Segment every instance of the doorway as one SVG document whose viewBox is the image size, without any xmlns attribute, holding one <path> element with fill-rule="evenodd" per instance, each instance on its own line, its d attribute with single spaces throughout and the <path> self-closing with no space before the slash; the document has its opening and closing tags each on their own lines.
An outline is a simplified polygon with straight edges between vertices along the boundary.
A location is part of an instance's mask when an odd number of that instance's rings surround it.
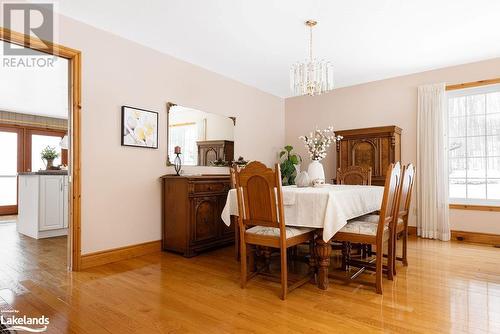
<svg viewBox="0 0 500 334">
<path fill-rule="evenodd" d="M 81 127 L 81 55 L 80 51 L 76 50 L 47 41 L 42 41 L 34 37 L 25 35 L 5 28 L 0 28 L 0 41 L 14 44 L 66 59 L 68 62 L 68 88 L 69 100 L 68 137 L 69 153 L 67 157 L 69 166 L 68 173 L 69 232 L 68 236 L 69 243 L 68 266 L 71 270 L 76 271 L 80 270 L 81 260 L 81 236 L 80 232 L 81 214 L 81 179 L 80 175 L 81 169 L 80 143 Z M 13 178 L 12 173 L 14 169 L 11 165 L 7 165 L 4 170 L 0 170 L 0 178 L 6 180 L 1 182 L 12 183 Z M 28 160 L 33 158 L 27 156 L 26 152 L 17 151 L 17 164 L 23 163 L 25 167 Z M 5 210 L 17 210 L 17 203 L 13 203 L 13 198 L 5 195 Z M 10 140 L 15 140 L 11 131 L 4 131 L 0 133 Z M 20 135 L 17 130 L 15 139 L 19 142 Z M 39 136 L 46 136 L 46 134 L 41 134 L 33 133 L 30 135 Z M 11 183 L 10 190 L 14 189 Z M 9 154 L 14 155 L 11 151 Z M 47 52 L 48 48 L 51 52 Z"/>
</svg>

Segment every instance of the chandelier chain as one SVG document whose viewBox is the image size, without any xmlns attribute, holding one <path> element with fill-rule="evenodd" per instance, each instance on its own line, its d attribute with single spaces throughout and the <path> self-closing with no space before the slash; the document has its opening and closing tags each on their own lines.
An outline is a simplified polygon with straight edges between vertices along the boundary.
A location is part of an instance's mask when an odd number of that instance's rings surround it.
<svg viewBox="0 0 500 334">
<path fill-rule="evenodd" d="M 313 56 L 313 49 L 312 51 L 313 45 L 313 39 L 312 41 L 313 37 L 313 34 L 312 29 L 313 31 L 313 26 L 308 27 L 310 28 L 309 49 L 309 57 L 312 62 Z"/>
</svg>

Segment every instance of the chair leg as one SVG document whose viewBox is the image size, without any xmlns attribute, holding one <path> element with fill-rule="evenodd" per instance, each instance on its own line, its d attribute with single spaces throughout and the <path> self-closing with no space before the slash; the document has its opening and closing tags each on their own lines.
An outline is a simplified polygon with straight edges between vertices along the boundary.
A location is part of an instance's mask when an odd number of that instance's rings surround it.
<svg viewBox="0 0 500 334">
<path fill-rule="evenodd" d="M 408 266 L 407 253 L 407 245 L 408 233 L 406 229 L 403 232 L 403 245 L 402 254 L 403 264 L 404 266 Z"/>
<path fill-rule="evenodd" d="M 394 261 L 393 262 L 394 252 L 395 254 L 394 249 L 395 242 L 394 238 L 390 237 L 388 241 L 388 245 L 387 264 L 387 276 L 389 280 L 393 280 L 393 275 L 394 269 L 393 265 Z M 377 248 L 377 256 L 379 252 Z"/>
<path fill-rule="evenodd" d="M 248 251 L 248 267 L 250 272 L 255 272 L 256 270 L 255 257 L 255 246 L 251 245 Z"/>
<path fill-rule="evenodd" d="M 392 268 L 393 276 L 396 276 L 396 270 L 397 252 L 398 239 L 397 234 L 394 239 L 393 257 L 392 258 Z"/>
<path fill-rule="evenodd" d="M 378 294 L 382 294 L 382 285 L 383 265 L 383 254 L 382 245 L 379 245 L 381 246 L 380 248 L 377 244 L 376 255 L 376 291 Z"/>
<path fill-rule="evenodd" d="M 281 269 L 280 267 L 281 273 L 281 287 L 282 291 L 281 292 L 281 299 L 284 300 L 286 299 L 288 287 L 287 274 L 288 273 L 287 266 L 287 250 L 285 249 L 281 249 Z"/>
<path fill-rule="evenodd" d="M 342 254 L 341 263 L 341 267 L 343 271 L 347 271 L 347 244 L 346 242 L 342 242 L 342 251 L 341 249 Z"/>
<path fill-rule="evenodd" d="M 240 244 L 240 261 L 241 275 L 240 280 L 241 284 L 241 288 L 245 288 L 246 287 L 248 270 L 247 269 L 247 245 L 243 242 L 241 243 Z"/>
<path fill-rule="evenodd" d="M 239 234 L 239 230 L 238 226 L 236 226 L 235 231 L 235 258 L 238 262 L 240 259 L 240 248 L 239 241 L 240 237 Z"/>
<path fill-rule="evenodd" d="M 314 244 L 314 240 L 311 240 L 309 243 L 309 270 L 311 270 L 313 274 L 313 283 L 316 284 L 317 284 L 317 268 L 316 257 L 314 251 L 315 249 Z"/>
<path fill-rule="evenodd" d="M 266 272 L 270 273 L 271 255 L 271 249 L 268 247 L 264 247 L 263 252 L 265 260 Z"/>
</svg>

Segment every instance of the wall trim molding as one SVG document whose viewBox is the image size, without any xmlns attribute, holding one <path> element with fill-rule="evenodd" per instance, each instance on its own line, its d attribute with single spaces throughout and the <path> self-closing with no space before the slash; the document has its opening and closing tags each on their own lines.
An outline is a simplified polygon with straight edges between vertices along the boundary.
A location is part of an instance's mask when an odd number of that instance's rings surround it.
<svg viewBox="0 0 500 334">
<path fill-rule="evenodd" d="M 115 262 L 129 259 L 161 251 L 161 240 L 148 242 L 121 247 L 87 254 L 82 255 L 81 262 L 81 269 L 87 269 L 93 267 Z"/>
<path fill-rule="evenodd" d="M 498 84 L 500 83 L 500 78 L 495 78 L 493 79 L 482 80 L 471 82 L 461 83 L 459 84 L 447 85 L 446 88 L 447 91 L 454 90 L 463 89 L 481 86 L 487 85 Z"/>
<path fill-rule="evenodd" d="M 464 231 L 459 231 L 451 230 L 451 240 L 462 242 L 473 243 L 477 243 L 495 246 L 500 246 L 500 235 L 496 234 L 483 233 Z M 409 235 L 417 235 L 417 228 L 414 226 L 408 226 L 408 231 Z"/>
<path fill-rule="evenodd" d="M 461 204 L 449 204 L 449 208 L 452 209 L 463 210 L 484 211 L 496 212 L 500 212 L 500 206 L 482 205 Z"/>
</svg>

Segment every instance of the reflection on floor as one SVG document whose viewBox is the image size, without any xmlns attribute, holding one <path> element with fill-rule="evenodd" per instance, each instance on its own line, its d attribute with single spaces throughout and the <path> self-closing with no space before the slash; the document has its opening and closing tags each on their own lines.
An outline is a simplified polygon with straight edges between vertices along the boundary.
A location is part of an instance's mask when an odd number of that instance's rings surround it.
<svg viewBox="0 0 500 334">
<path fill-rule="evenodd" d="M 0 286 L 8 288 L 0 291 L 0 307 L 12 307 L 29 316 L 47 316 L 51 319 L 49 333 L 276 333 L 335 333 L 360 332 L 367 333 L 383 331 L 400 333 L 467 332 L 500 332 L 500 249 L 485 246 L 417 239 L 411 238 L 409 245 L 409 268 L 400 267 L 394 282 L 384 280 L 384 296 L 377 295 L 372 287 L 354 283 L 347 285 L 332 281 L 328 291 L 320 290 L 310 283 L 292 292 L 284 303 L 278 298 L 279 284 L 260 278 L 253 279 L 245 290 L 239 288 L 239 264 L 234 260 L 232 247 L 203 254 L 191 259 L 168 253 L 159 253 L 93 268 L 83 272 L 53 275 L 46 269 L 57 264 L 46 259 L 46 248 L 27 242 L 25 251 L 30 257 L 29 263 L 17 264 L 17 260 L 8 260 L 9 265 L 0 267 Z M 366 274 L 365 280 L 373 279 Z"/>
<path fill-rule="evenodd" d="M 37 240 L 17 233 L 15 220 L 8 222 L 5 218 L 0 224 L 0 288 L 8 288 L 17 293 L 21 293 L 27 291 L 19 282 L 31 279 L 42 280 L 46 282 L 48 286 L 59 287 L 60 283 L 58 280 L 66 278 L 67 272 L 66 268 L 67 258 L 67 236 L 53 238 L 41 239 Z M 15 219 L 17 216 L 10 216 Z"/>
</svg>

